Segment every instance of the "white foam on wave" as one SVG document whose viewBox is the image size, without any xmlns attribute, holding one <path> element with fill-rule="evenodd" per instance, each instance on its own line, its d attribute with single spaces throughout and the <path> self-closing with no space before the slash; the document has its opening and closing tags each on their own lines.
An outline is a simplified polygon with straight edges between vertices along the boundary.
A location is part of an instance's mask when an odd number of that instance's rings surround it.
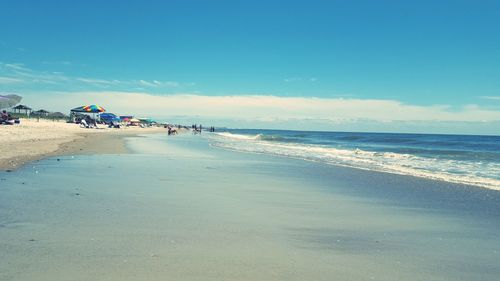
<svg viewBox="0 0 500 281">
<path fill-rule="evenodd" d="M 316 145 L 270 142 L 261 140 L 259 135 L 250 136 L 227 133 L 218 133 L 222 138 L 212 138 L 212 145 L 223 148 L 240 151 L 278 155 L 325 163 L 376 171 L 387 172 L 397 174 L 414 176 L 456 183 L 473 185 L 496 190 L 500 190 L 500 182 L 498 178 L 500 167 L 499 163 L 485 163 L 422 157 L 414 155 L 389 152 L 375 152 L 358 149 L 352 150 L 335 148 Z"/>
<path fill-rule="evenodd" d="M 248 135 L 234 134 L 225 132 L 222 132 L 214 134 L 221 136 L 225 138 L 241 140 L 256 140 L 260 138 L 261 136 L 261 134 L 253 135 Z"/>
</svg>

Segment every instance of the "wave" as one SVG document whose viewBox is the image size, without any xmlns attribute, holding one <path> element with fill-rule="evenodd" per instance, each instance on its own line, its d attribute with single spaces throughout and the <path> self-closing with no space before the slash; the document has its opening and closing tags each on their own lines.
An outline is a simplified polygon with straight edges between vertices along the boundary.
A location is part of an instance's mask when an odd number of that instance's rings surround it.
<svg viewBox="0 0 500 281">
<path fill-rule="evenodd" d="M 277 155 L 324 163 L 376 171 L 427 178 L 455 183 L 479 186 L 491 189 L 500 190 L 500 163 L 480 161 L 469 161 L 418 156 L 413 154 L 390 152 L 381 152 L 359 149 L 346 149 L 312 144 L 296 143 L 283 141 L 284 137 L 275 137 L 261 134 L 249 135 L 243 135 L 228 133 L 217 133 L 221 138 L 213 138 L 211 142 L 213 146 L 239 151 Z"/>
<path fill-rule="evenodd" d="M 227 138 L 235 139 L 240 140 L 254 140 L 259 139 L 262 134 L 250 135 L 233 134 L 231 133 L 225 132 L 221 132 L 219 133 L 214 133 L 217 135 Z"/>
<path fill-rule="evenodd" d="M 268 135 L 260 134 L 250 135 L 236 134 L 225 132 L 221 132 L 219 133 L 215 133 L 218 135 L 226 138 L 240 140 L 253 140 L 272 141 L 285 142 L 289 141 L 293 141 L 296 139 L 294 138 L 289 138 L 277 135 Z"/>
</svg>

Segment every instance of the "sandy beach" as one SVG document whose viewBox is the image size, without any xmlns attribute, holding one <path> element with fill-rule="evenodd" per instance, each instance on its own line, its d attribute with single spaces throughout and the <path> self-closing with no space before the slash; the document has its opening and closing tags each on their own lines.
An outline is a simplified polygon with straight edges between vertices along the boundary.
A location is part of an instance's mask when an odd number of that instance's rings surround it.
<svg viewBox="0 0 500 281">
<path fill-rule="evenodd" d="M 26 119 L 22 119 L 20 125 L 8 126 L 0 126 L 0 138 L 2 142 L 0 149 L 0 170 L 13 170 L 29 162 L 52 156 L 61 155 L 79 154 L 100 153 L 113 154 L 126 153 L 126 148 L 124 144 L 123 138 L 140 134 L 159 133 L 165 132 L 165 129 L 158 127 L 150 127 L 146 128 L 136 127 L 125 127 L 118 129 L 111 129 L 104 125 L 99 125 L 99 129 L 88 129 L 82 128 L 78 125 L 64 122 L 46 120 Z"/>
<path fill-rule="evenodd" d="M 244 153 L 218 148 L 212 145 L 210 133 L 201 135 L 183 134 L 176 136 L 156 134 L 125 138 L 128 154 L 95 154 L 53 157 L 25 166 L 10 173 L 0 172 L 0 280 L 76 281 L 95 280 L 214 280 L 350 280 L 419 281 L 496 280 L 498 276 L 500 195 L 496 191 L 405 176 L 367 171 L 263 154 Z"/>
</svg>

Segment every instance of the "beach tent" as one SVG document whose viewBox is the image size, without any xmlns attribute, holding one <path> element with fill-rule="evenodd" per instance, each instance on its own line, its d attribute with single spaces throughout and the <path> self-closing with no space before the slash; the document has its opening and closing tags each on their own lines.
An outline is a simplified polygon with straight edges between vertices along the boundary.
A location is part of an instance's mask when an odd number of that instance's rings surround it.
<svg viewBox="0 0 500 281">
<path fill-rule="evenodd" d="M 121 122 L 121 119 L 119 117 L 112 113 L 102 113 L 98 115 L 101 121 L 107 124 L 114 122 Z"/>
<path fill-rule="evenodd" d="M 98 117 L 105 118 L 119 118 L 118 116 L 113 113 L 102 113 L 98 115 L 100 116 Z"/>
<path fill-rule="evenodd" d="M 123 121 L 127 122 L 134 118 L 133 116 L 119 116 L 119 118 Z"/>
<path fill-rule="evenodd" d="M 138 126 L 139 125 L 141 121 L 139 119 L 133 118 L 129 120 L 130 125 L 134 126 Z"/>
<path fill-rule="evenodd" d="M 158 123 L 156 121 L 151 118 L 137 118 L 141 123 L 150 124 Z"/>
<path fill-rule="evenodd" d="M 17 104 L 22 100 L 22 97 L 17 95 L 11 94 L 7 95 L 0 95 L 0 109 L 7 108 L 9 108 L 16 105 Z"/>
</svg>

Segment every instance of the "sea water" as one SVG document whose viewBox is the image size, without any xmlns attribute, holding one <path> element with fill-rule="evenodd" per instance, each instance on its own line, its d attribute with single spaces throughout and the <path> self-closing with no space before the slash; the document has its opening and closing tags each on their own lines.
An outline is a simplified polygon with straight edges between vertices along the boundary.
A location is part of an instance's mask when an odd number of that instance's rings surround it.
<svg viewBox="0 0 500 281">
<path fill-rule="evenodd" d="M 215 147 L 211 134 L 198 135 L 152 135 L 129 139 L 128 144 L 134 153 L 125 155 L 104 155 L 68 156 L 43 160 L 13 172 L 0 174 L 0 280 L 289 280 L 499 280 L 500 241 L 498 234 L 500 227 L 500 192 L 478 187 L 414 177 L 369 171 L 265 154 L 243 153 Z"/>
<path fill-rule="evenodd" d="M 278 130 L 243 130 L 233 129 L 222 131 L 212 135 L 212 141 L 215 146 L 241 151 L 271 154 L 363 169 L 415 176 L 458 183 L 471 184 L 493 189 L 500 189 L 500 136 L 447 135 L 425 134 L 365 133 L 292 131 Z"/>
</svg>

